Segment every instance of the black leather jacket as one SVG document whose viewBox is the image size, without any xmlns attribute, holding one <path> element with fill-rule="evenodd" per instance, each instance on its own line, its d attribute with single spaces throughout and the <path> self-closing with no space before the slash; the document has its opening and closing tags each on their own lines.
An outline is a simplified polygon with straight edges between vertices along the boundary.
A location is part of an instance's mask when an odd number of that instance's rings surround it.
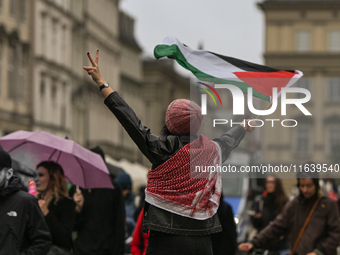
<svg viewBox="0 0 340 255">
<path fill-rule="evenodd" d="M 152 168 L 155 168 L 170 158 L 179 151 L 179 149 L 191 141 L 197 136 L 183 135 L 170 135 L 163 141 L 157 136 L 151 133 L 149 128 L 143 125 L 140 120 L 126 102 L 119 96 L 117 92 L 113 92 L 105 99 L 105 103 L 117 118 L 141 151 L 152 163 Z M 181 235 L 200 236 L 220 232 L 222 229 L 217 214 L 206 220 L 197 220 L 175 214 L 146 203 L 144 210 L 143 231 L 152 230 L 173 234 Z M 227 159 L 232 149 L 236 148 L 245 135 L 244 127 L 236 126 L 218 138 L 213 140 L 221 146 L 222 156 L 222 162 Z"/>
</svg>

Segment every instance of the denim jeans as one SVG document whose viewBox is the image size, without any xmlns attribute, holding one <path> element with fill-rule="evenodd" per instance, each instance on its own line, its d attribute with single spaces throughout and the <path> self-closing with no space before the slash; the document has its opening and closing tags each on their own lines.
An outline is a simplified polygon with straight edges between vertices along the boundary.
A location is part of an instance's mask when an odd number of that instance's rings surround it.
<svg viewBox="0 0 340 255">
<path fill-rule="evenodd" d="M 190 236 L 176 235 L 170 234 L 154 231 L 150 231 L 149 241 L 147 248 L 146 255 L 213 255 L 211 240 L 211 235 L 199 236 Z"/>
</svg>

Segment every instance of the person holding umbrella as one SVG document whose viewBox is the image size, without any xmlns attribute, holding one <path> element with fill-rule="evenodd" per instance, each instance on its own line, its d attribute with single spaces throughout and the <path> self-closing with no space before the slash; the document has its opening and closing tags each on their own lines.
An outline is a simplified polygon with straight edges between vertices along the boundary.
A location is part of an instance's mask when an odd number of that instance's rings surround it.
<svg viewBox="0 0 340 255">
<path fill-rule="evenodd" d="M 69 192 L 76 204 L 76 215 L 74 229 L 77 233 L 77 236 L 74 241 L 74 254 L 79 255 L 124 255 L 125 235 L 125 215 L 124 200 L 122 190 L 118 184 L 113 182 L 114 189 L 103 188 L 91 189 L 78 188 L 74 185 Z M 104 151 L 98 146 L 90 149 L 90 150 L 100 155 L 104 164 L 106 163 Z"/>
<path fill-rule="evenodd" d="M 68 254 L 72 248 L 72 233 L 75 215 L 75 204 L 73 200 L 68 197 L 68 191 L 63 169 L 59 164 L 52 161 L 43 161 L 37 165 L 37 175 L 35 180 L 38 202 L 47 224 L 50 230 L 52 238 L 52 243 L 51 254 L 55 254 L 54 252 L 60 251 L 56 254 Z"/>
<path fill-rule="evenodd" d="M 117 118 L 144 155 L 148 158 L 152 165 L 146 190 L 146 203 L 144 208 L 143 231 L 151 230 L 146 254 L 181 255 L 191 254 L 198 255 L 209 255 L 213 254 L 210 234 L 222 231 L 222 229 L 216 213 L 222 189 L 221 184 L 221 175 L 217 173 L 193 173 L 190 166 L 214 166 L 226 160 L 232 149 L 236 148 L 245 135 L 246 131 L 250 132 L 255 129 L 247 125 L 245 120 L 242 126 L 237 126 L 213 141 L 202 135 L 197 135 L 201 125 L 203 117 L 199 106 L 193 102 L 183 99 L 173 101 L 169 106 L 166 115 L 166 124 L 161 138 L 151 133 L 149 129 L 142 124 L 140 120 L 129 106 L 108 84 L 101 76 L 98 65 L 98 49 L 94 61 L 88 51 L 87 55 L 92 65 L 83 68 L 97 84 L 105 97 L 105 103 Z"/>
<path fill-rule="evenodd" d="M 5 151 L 0 148 L 0 238 L 0 255 L 23 254 L 46 255 L 52 245 L 51 236 L 48 228 L 45 222 L 37 201 L 35 197 L 21 190 L 21 182 L 19 178 L 13 175 L 11 156 Z"/>
</svg>

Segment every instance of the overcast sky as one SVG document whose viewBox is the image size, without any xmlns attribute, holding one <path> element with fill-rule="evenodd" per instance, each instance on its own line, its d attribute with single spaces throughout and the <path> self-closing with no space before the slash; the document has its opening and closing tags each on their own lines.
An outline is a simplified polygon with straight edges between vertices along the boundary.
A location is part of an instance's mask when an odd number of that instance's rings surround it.
<svg viewBox="0 0 340 255">
<path fill-rule="evenodd" d="M 182 42 L 192 48 L 197 48 L 199 43 L 203 43 L 204 49 L 224 55 L 242 59 L 259 64 L 263 64 L 264 32 L 264 17 L 263 12 L 257 7 L 257 3 L 261 0 L 170 0 L 121 0 L 120 6 L 126 13 L 135 18 L 135 35 L 137 40 L 143 49 L 144 55 L 153 56 L 153 50 L 156 45 L 160 43 L 165 35 L 171 35 L 178 38 Z"/>
</svg>

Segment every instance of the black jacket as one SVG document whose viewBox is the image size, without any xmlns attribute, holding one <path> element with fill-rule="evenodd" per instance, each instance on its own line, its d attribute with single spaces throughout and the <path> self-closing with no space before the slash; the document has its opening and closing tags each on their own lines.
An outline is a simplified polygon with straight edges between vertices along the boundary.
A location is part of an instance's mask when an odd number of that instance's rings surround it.
<svg viewBox="0 0 340 255">
<path fill-rule="evenodd" d="M 122 125 L 143 154 L 147 157 L 152 164 L 153 169 L 169 159 L 181 149 L 184 145 L 188 144 L 192 140 L 197 136 L 183 135 L 172 135 L 167 137 L 166 140 L 162 140 L 157 136 L 151 133 L 149 128 L 143 125 L 140 120 L 126 102 L 119 96 L 117 92 L 113 92 L 105 99 L 105 103 Z M 217 214 L 206 220 L 197 220 L 175 214 L 156 207 L 146 202 L 144 210 L 143 231 L 152 230 L 173 234 L 197 236 L 206 235 L 218 232 L 222 230 Z M 225 161 L 228 157 L 232 149 L 236 148 L 245 135 L 244 127 L 236 126 L 220 137 L 213 140 L 220 145 L 222 152 L 222 160 Z"/>
<path fill-rule="evenodd" d="M 45 220 L 50 230 L 52 238 L 52 244 L 70 251 L 72 247 L 72 234 L 74 222 L 75 214 L 75 205 L 74 201 L 69 198 L 63 197 L 55 204 L 55 199 L 52 200 L 48 206 L 49 212 L 45 217 Z"/>
<path fill-rule="evenodd" d="M 74 241 L 74 253 L 78 255 L 124 255 L 125 231 L 125 214 L 124 201 L 121 188 L 117 183 L 113 183 L 115 189 L 81 189 L 84 199 L 84 204 L 81 213 L 76 213 L 76 219 L 74 228 L 77 232 L 77 237 Z M 70 191 L 70 196 L 72 197 L 75 189 L 73 187 Z"/>
<path fill-rule="evenodd" d="M 253 207 L 255 213 L 261 213 L 263 217 L 257 218 L 253 216 L 251 217 L 251 221 L 254 227 L 257 229 L 258 233 L 272 222 L 277 216 L 280 213 L 276 207 L 275 202 L 275 196 L 273 193 L 269 193 L 265 196 L 266 197 L 262 196 L 255 201 Z M 276 251 L 288 249 L 289 247 L 287 240 L 287 239 L 282 236 L 282 238 L 278 240 L 276 240 L 261 248 L 266 249 L 270 251 Z"/>
<path fill-rule="evenodd" d="M 236 225 L 234 219 L 234 215 L 231 207 L 228 203 L 223 200 L 223 194 L 220 200 L 220 205 L 217 212 L 220 221 L 223 229 L 223 231 L 215 234 L 211 235 L 211 238 L 213 250 L 213 255 L 233 255 L 236 253 L 237 245 L 237 234 Z"/>
<path fill-rule="evenodd" d="M 337 246 L 339 246 L 340 234 L 340 228 L 339 213 L 337 207 L 336 202 L 328 197 L 322 196 L 305 229 L 297 246 L 295 253 L 299 255 L 304 255 L 314 251 L 318 254 L 335 255 L 337 254 Z M 301 194 L 287 203 L 280 214 L 266 227 L 254 237 L 253 242 L 255 248 L 261 248 L 277 239 L 282 235 L 286 235 L 291 248 L 293 247 L 302 228 L 309 214 L 318 198 L 317 192 L 311 198 L 304 198 Z"/>
<path fill-rule="evenodd" d="M 49 251 L 51 244 L 51 238 L 48 227 L 45 222 L 36 198 L 33 196 L 21 190 L 21 183 L 19 177 L 14 176 L 10 179 L 9 184 L 6 188 L 0 189 L 0 255 L 45 255 Z"/>
</svg>

